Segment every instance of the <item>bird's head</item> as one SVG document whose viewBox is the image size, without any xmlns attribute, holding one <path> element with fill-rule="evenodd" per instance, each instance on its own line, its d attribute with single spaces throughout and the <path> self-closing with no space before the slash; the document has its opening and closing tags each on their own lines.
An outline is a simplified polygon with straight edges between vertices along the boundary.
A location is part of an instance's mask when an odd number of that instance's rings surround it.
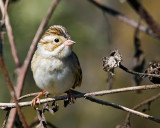
<svg viewBox="0 0 160 128">
<path fill-rule="evenodd" d="M 44 57 L 49 58 L 53 57 L 60 58 L 64 58 L 70 55 L 72 51 L 72 45 L 76 43 L 70 39 L 70 36 L 67 30 L 62 26 L 58 25 L 54 25 L 50 27 L 44 34 L 40 40 L 38 44 L 38 48 L 37 50 L 38 54 L 42 55 Z"/>
</svg>

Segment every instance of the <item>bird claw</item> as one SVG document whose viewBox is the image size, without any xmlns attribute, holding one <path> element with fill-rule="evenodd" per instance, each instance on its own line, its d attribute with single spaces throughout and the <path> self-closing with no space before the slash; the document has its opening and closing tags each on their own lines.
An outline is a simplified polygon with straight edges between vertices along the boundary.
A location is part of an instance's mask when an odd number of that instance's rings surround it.
<svg viewBox="0 0 160 128">
<path fill-rule="evenodd" d="M 40 105 L 40 98 L 38 96 L 36 97 L 32 100 L 31 105 L 32 107 L 36 108 L 36 104 L 39 103 Z"/>
<path fill-rule="evenodd" d="M 67 92 L 67 99 L 64 100 L 64 107 L 67 107 L 67 105 L 73 103 L 74 104 L 76 99 L 72 93 L 71 94 L 71 90 L 70 90 L 68 91 Z"/>
<path fill-rule="evenodd" d="M 42 92 L 36 97 L 32 100 L 31 105 L 32 107 L 36 108 L 37 101 L 40 105 L 40 97 L 44 94 L 48 92 L 44 91 Z"/>
<path fill-rule="evenodd" d="M 69 102 L 74 104 L 76 99 L 72 94 L 73 93 L 69 93 L 68 96 L 68 100 L 71 101 Z"/>
</svg>

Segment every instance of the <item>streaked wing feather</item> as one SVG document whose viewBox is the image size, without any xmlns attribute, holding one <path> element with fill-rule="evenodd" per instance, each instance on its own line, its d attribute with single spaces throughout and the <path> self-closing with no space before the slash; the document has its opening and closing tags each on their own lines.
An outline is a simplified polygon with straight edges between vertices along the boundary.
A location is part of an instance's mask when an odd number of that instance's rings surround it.
<svg viewBox="0 0 160 128">
<path fill-rule="evenodd" d="M 73 52 L 72 51 L 72 55 L 71 55 L 73 59 L 71 59 L 75 62 L 71 62 L 75 65 L 73 65 L 74 71 L 73 69 L 76 79 L 75 77 L 75 81 L 72 88 L 74 89 L 76 87 L 81 85 L 82 79 L 82 72 L 81 68 L 77 55 Z"/>
</svg>

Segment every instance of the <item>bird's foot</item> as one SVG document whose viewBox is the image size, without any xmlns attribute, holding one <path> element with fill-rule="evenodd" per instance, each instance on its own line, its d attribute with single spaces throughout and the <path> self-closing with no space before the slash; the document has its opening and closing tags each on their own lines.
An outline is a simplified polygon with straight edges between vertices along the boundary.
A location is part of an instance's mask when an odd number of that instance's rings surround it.
<svg viewBox="0 0 160 128">
<path fill-rule="evenodd" d="M 39 92 L 38 96 L 37 96 L 32 100 L 31 105 L 32 107 L 36 108 L 37 101 L 40 105 L 40 98 L 42 95 L 47 93 L 48 95 L 48 92 L 46 91 L 44 91 L 40 93 Z"/>
<path fill-rule="evenodd" d="M 73 103 L 74 104 L 76 99 L 72 93 L 72 90 L 69 90 L 65 93 L 67 93 L 67 99 L 64 100 L 64 107 L 67 107 L 67 105 Z"/>
</svg>

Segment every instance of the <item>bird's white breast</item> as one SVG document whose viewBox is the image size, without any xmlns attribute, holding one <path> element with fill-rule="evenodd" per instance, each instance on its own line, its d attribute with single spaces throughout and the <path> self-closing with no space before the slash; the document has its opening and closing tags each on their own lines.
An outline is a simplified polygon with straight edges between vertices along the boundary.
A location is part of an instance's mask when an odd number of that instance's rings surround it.
<svg viewBox="0 0 160 128">
<path fill-rule="evenodd" d="M 63 93 L 68 90 L 73 86 L 74 82 L 74 77 L 71 69 L 70 66 L 69 62 L 64 62 L 58 59 L 55 58 L 45 59 L 46 58 L 39 60 L 37 68 L 34 74 L 34 78 L 37 85 L 37 86 L 43 90 L 47 91 L 56 95 Z"/>
</svg>

